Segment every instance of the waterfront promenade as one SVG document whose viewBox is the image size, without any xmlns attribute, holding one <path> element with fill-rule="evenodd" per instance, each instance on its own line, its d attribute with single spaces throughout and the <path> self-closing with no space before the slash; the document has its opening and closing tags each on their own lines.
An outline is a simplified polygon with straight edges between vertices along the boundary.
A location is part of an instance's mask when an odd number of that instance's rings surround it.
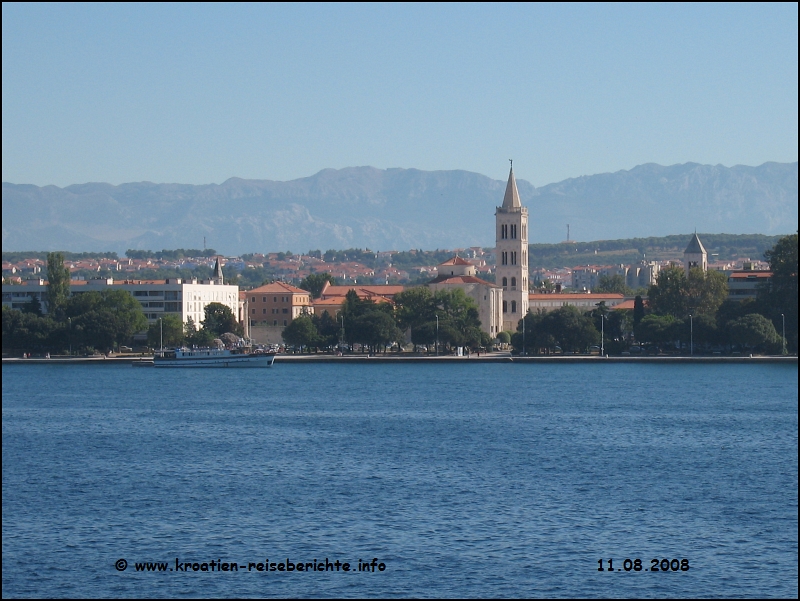
<svg viewBox="0 0 800 601">
<path fill-rule="evenodd" d="M 748 355 L 744 356 L 644 356 L 638 357 L 618 356 L 579 355 L 513 356 L 507 352 L 499 352 L 461 357 L 449 355 L 435 356 L 405 354 L 377 354 L 372 356 L 364 354 L 355 354 L 340 356 L 325 354 L 310 355 L 298 354 L 280 354 L 276 356 L 275 363 L 428 363 L 467 363 L 471 362 L 488 363 L 526 363 L 549 364 L 563 363 L 568 364 L 585 363 L 668 364 L 728 364 L 741 363 L 760 364 L 764 363 L 797 364 L 799 358 L 795 355 L 779 356 Z M 49 359 L 40 357 L 28 358 L 2 358 L 2 364 L 51 364 L 72 365 L 76 364 L 115 365 L 152 360 L 152 356 L 137 356 L 124 355 L 111 357 L 101 356 L 77 357 L 58 356 Z"/>
</svg>

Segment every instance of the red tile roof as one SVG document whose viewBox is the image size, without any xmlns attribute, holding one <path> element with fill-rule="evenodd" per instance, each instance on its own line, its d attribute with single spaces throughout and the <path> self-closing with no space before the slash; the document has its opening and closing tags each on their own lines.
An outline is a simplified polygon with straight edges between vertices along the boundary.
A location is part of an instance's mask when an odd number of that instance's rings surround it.
<svg viewBox="0 0 800 601">
<path fill-rule="evenodd" d="M 310 292 L 282 282 L 273 282 L 248 291 L 250 293 L 281 293 L 304 294 L 310 294 Z"/>
</svg>

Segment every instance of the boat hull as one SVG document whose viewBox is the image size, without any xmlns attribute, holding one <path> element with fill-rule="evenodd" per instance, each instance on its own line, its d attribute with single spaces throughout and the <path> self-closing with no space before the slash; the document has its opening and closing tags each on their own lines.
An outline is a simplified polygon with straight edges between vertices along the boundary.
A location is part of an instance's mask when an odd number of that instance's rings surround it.
<svg viewBox="0 0 800 601">
<path fill-rule="evenodd" d="M 171 358 L 154 358 L 154 367 L 159 368 L 262 368 L 271 367 L 274 361 L 274 355 L 237 355 L 225 357 L 191 357 Z"/>
</svg>

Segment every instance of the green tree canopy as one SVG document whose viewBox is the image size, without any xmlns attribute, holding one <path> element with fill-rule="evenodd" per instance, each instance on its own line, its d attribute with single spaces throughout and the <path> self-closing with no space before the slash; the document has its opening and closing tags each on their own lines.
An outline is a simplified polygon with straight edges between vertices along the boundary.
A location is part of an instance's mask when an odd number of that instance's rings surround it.
<svg viewBox="0 0 800 601">
<path fill-rule="evenodd" d="M 56 319 L 62 319 L 64 310 L 70 296 L 70 271 L 64 264 L 64 255 L 60 252 L 54 252 L 47 255 L 47 276 L 48 280 L 47 291 L 48 313 Z"/>
<path fill-rule="evenodd" d="M 796 353 L 798 346 L 798 233 L 781 238 L 773 248 L 765 252 L 765 258 L 770 264 L 770 268 L 773 274 L 769 287 L 761 296 L 761 304 L 765 306 L 765 312 L 778 327 L 782 327 L 785 319 L 786 335 L 789 348 Z"/>
<path fill-rule="evenodd" d="M 672 266 L 661 271 L 658 275 L 656 284 L 650 287 L 648 294 L 650 307 L 653 312 L 660 315 L 670 315 L 682 320 L 690 315 L 708 314 L 713 315 L 728 296 L 727 278 L 723 273 L 715 271 L 704 272 L 700 267 L 691 269 L 687 278 L 682 267 Z"/>
<path fill-rule="evenodd" d="M 300 315 L 291 322 L 282 332 L 282 337 L 286 344 L 299 347 L 314 347 L 318 345 L 319 334 L 310 316 L 306 315 Z"/>
<path fill-rule="evenodd" d="M 321 292 L 326 282 L 328 282 L 333 285 L 336 281 L 333 275 L 327 272 L 322 273 L 314 273 L 310 274 L 300 282 L 299 287 L 304 290 L 308 291 L 315 300 L 321 296 Z"/>
<path fill-rule="evenodd" d="M 193 319 L 190 316 L 184 326 L 184 339 L 186 344 L 190 347 L 205 347 L 210 346 L 216 336 L 211 332 L 203 328 L 199 329 Z"/>
<path fill-rule="evenodd" d="M 771 321 L 762 315 L 756 314 L 751 314 L 729 322 L 728 328 L 732 342 L 748 349 L 761 349 L 767 351 L 777 352 L 781 345 L 782 340 Z"/>
<path fill-rule="evenodd" d="M 126 291 L 109 289 L 98 292 L 92 291 L 77 294 L 70 298 L 65 308 L 65 315 L 71 319 L 71 335 L 78 346 L 91 347 L 102 350 L 111 349 L 120 344 L 128 343 L 135 333 L 145 331 L 148 325 L 139 302 Z"/>
<path fill-rule="evenodd" d="M 153 348 L 158 348 L 161 346 L 162 334 L 163 331 L 163 342 L 164 348 L 172 348 L 181 347 L 184 343 L 184 325 L 180 317 L 175 314 L 167 313 L 161 317 L 160 321 L 151 324 L 148 330 L 148 345 Z"/>
<path fill-rule="evenodd" d="M 582 314 L 576 307 L 567 305 L 549 313 L 534 313 L 530 312 L 519 322 L 517 331 L 512 337 L 512 343 L 517 351 L 521 351 L 523 346 L 522 324 L 525 324 L 524 340 L 525 352 L 529 354 L 537 354 L 543 350 L 552 351 L 558 345 L 563 351 L 572 352 L 584 352 L 589 346 L 600 343 L 600 333 L 594 326 L 592 317 Z"/>
<path fill-rule="evenodd" d="M 229 332 L 236 334 L 238 336 L 242 335 L 243 329 L 229 307 L 220 303 L 212 302 L 205 306 L 204 313 L 205 318 L 202 323 L 203 329 L 213 335 L 215 339 L 223 334 Z"/>
<path fill-rule="evenodd" d="M 593 291 L 597 293 L 616 293 L 630 296 L 633 292 L 633 290 L 627 286 L 625 279 L 622 275 L 616 274 L 615 275 L 605 276 L 601 276 L 598 280 L 598 282 Z"/>
<path fill-rule="evenodd" d="M 676 336 L 675 325 L 682 323 L 671 315 L 655 315 L 651 314 L 643 318 L 635 330 L 636 340 L 642 343 L 665 344 L 675 340 Z"/>
</svg>

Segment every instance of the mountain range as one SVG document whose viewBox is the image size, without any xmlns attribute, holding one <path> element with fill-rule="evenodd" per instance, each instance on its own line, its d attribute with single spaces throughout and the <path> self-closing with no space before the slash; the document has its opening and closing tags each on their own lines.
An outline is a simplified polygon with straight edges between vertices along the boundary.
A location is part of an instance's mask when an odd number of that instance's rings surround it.
<svg viewBox="0 0 800 601">
<path fill-rule="evenodd" d="M 61 187 L 2 183 L 2 250 L 116 251 L 122 254 L 127 249 L 200 248 L 203 243 L 227 255 L 251 252 L 326 250 L 354 247 L 387 250 L 450 248 L 494 245 L 494 210 L 502 201 L 506 183 L 472 172 L 354 167 L 335 170 L 329 168 L 309 177 L 286 182 L 232 178 L 221 184 L 202 185 L 139 183 L 120 184 L 90 183 Z M 524 179 L 517 179 L 520 198 L 529 211 L 529 242 L 553 243 L 566 239 L 568 223 L 572 239 L 592 240 L 657 236 L 689 231 L 736 233 L 789 234 L 798 229 L 798 163 L 768 163 L 757 167 L 687 164 L 668 166 L 647 163 L 628 170 L 573 178 L 536 188 Z"/>
</svg>

